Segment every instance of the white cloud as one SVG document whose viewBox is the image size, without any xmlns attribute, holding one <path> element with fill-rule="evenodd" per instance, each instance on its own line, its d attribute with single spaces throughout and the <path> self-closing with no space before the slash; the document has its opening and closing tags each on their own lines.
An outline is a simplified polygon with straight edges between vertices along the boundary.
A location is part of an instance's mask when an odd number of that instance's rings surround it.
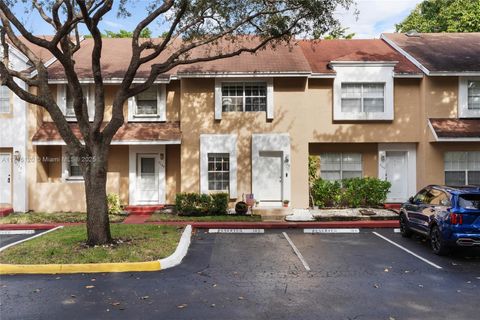
<svg viewBox="0 0 480 320">
<path fill-rule="evenodd" d="M 339 10 L 336 14 L 337 18 L 339 19 L 343 27 L 347 27 L 349 28 L 348 32 L 353 32 L 356 34 L 355 38 L 378 38 L 382 32 L 395 32 L 395 24 L 402 21 L 418 3 L 422 2 L 422 0 L 356 0 L 359 13 L 358 17 L 354 15 L 353 6 L 349 11 Z"/>
</svg>

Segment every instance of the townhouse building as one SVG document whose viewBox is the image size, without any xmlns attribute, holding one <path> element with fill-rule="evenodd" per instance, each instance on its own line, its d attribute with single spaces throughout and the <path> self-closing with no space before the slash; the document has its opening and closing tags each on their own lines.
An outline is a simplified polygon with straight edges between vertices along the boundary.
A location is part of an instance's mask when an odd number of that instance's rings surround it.
<svg viewBox="0 0 480 320">
<path fill-rule="evenodd" d="M 480 45 L 480 34 L 421 35 L 384 34 L 381 39 L 302 41 L 289 46 L 281 46 L 218 61 L 178 67 L 159 77 L 152 88 L 124 103 L 125 124 L 114 137 L 109 157 L 107 190 L 119 194 L 123 204 L 138 205 L 173 203 L 177 192 L 228 192 L 232 202 L 241 200 L 244 195 L 253 193 L 260 206 L 269 207 L 281 206 L 283 200 L 290 200 L 292 208 L 308 207 L 308 156 L 320 156 L 320 176 L 325 179 L 369 176 L 389 180 L 392 184 L 388 202 L 402 202 L 427 183 L 480 184 L 480 115 L 478 87 Z M 28 209 L 40 211 L 85 211 L 85 202 L 81 174 L 75 158 L 68 155 L 56 128 L 45 111 L 36 106 L 29 106 L 27 110 L 26 155 L 39 161 L 27 162 Z M 130 52 L 129 39 L 105 39 L 102 57 L 108 106 L 127 66 Z M 65 115 L 71 119 L 72 130 L 79 136 L 64 75 L 59 64 L 55 62 L 49 66 L 50 84 Z M 76 66 L 93 112 L 93 82 L 89 65 L 92 42 L 86 38 L 76 56 Z M 138 73 L 139 81 L 148 74 L 149 66 L 145 66 Z M 109 119 L 112 108 L 107 106 L 105 120 Z M 452 69 L 442 70 L 445 65 Z"/>
</svg>

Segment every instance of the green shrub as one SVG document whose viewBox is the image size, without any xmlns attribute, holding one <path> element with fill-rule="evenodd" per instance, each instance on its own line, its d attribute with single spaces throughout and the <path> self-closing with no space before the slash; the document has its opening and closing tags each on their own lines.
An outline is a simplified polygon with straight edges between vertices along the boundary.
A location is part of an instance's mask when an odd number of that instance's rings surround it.
<svg viewBox="0 0 480 320">
<path fill-rule="evenodd" d="M 179 215 L 191 216 L 212 215 L 217 215 L 226 214 L 228 206 L 228 194 L 223 193 L 208 195 L 209 194 L 187 193 L 177 193 L 175 201 L 175 209 Z"/>
<path fill-rule="evenodd" d="M 119 195 L 114 193 L 111 193 L 107 194 L 107 200 L 108 210 L 109 214 L 114 215 L 119 215 L 122 211 Z"/>
<path fill-rule="evenodd" d="M 229 195 L 226 193 L 214 193 L 216 194 L 211 194 L 212 201 L 211 212 L 212 215 L 222 215 L 227 214 L 229 198 Z"/>
<path fill-rule="evenodd" d="M 318 179 L 313 182 L 311 192 L 314 200 L 314 204 L 320 207 L 353 207 L 353 208 L 362 206 L 367 207 L 374 207 L 383 205 L 386 199 L 388 193 L 391 186 L 390 182 L 374 178 L 368 177 L 366 178 L 357 178 L 345 179 L 340 182 L 338 181 L 330 181 Z"/>
<path fill-rule="evenodd" d="M 321 208 L 326 207 L 333 207 L 338 206 L 340 198 L 341 191 L 341 187 L 340 182 L 336 181 L 330 181 L 319 178 L 315 180 L 312 184 L 312 188 L 311 192 L 313 200 L 315 206 L 317 206 Z"/>
</svg>

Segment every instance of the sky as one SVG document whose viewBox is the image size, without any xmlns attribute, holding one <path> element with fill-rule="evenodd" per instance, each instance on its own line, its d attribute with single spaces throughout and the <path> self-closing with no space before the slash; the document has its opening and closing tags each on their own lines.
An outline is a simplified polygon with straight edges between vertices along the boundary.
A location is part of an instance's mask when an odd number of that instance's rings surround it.
<svg viewBox="0 0 480 320">
<path fill-rule="evenodd" d="M 342 10 L 338 10 L 335 14 L 342 24 L 343 27 L 348 27 L 348 33 L 355 33 L 355 38 L 378 38 L 382 32 L 395 32 L 395 24 L 401 22 L 421 0 L 356 0 L 357 4 L 356 7 L 360 13 L 356 16 L 352 7 L 349 11 Z M 133 4 L 130 9 L 132 16 L 128 18 L 118 18 L 115 13 L 111 12 L 101 21 L 100 30 L 118 31 L 121 29 L 132 31 L 137 23 L 140 19 L 143 11 L 138 9 L 142 6 L 136 8 Z M 16 13 L 27 28 L 37 34 L 50 34 L 52 33 L 47 26 L 36 13 L 31 13 L 25 14 L 21 8 L 17 8 Z M 153 24 L 150 28 L 156 37 L 164 31 L 157 25 Z"/>
</svg>

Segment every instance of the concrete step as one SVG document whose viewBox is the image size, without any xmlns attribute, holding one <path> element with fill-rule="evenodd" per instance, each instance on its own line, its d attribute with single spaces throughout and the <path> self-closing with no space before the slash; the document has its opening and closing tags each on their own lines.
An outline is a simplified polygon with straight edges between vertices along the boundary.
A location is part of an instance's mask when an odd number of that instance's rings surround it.
<svg viewBox="0 0 480 320">
<path fill-rule="evenodd" d="M 14 212 L 13 208 L 0 208 L 0 217 L 5 217 L 9 215 Z"/>
<path fill-rule="evenodd" d="M 253 208 L 253 214 L 262 216 L 262 221 L 271 222 L 277 222 L 284 221 L 285 217 L 290 214 L 291 214 L 292 210 L 291 208 L 263 208 L 259 207 L 261 208 Z"/>
<path fill-rule="evenodd" d="M 131 215 L 140 215 L 151 214 L 158 210 L 163 209 L 165 205 L 155 205 L 135 206 L 128 206 L 124 209 Z"/>
</svg>

